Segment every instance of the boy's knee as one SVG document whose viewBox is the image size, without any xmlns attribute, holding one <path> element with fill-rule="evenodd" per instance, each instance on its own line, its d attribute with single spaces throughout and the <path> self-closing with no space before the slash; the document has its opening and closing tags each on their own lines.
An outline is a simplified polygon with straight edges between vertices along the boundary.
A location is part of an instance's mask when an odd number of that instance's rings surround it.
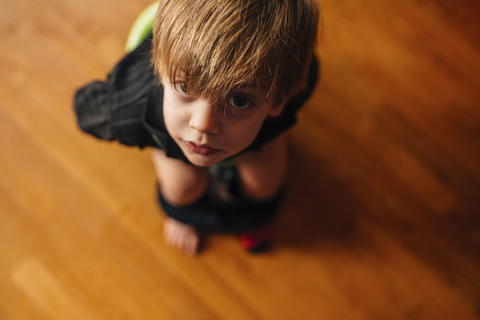
<svg viewBox="0 0 480 320">
<path fill-rule="evenodd" d="M 247 183 L 242 183 L 244 193 L 248 196 L 252 198 L 257 200 L 261 200 L 268 199 L 276 195 L 282 187 L 284 183 L 283 179 L 276 178 L 272 179 L 252 179 Z"/>
<path fill-rule="evenodd" d="M 208 187 L 208 183 L 182 184 L 176 183 L 172 185 L 166 184 L 162 184 L 160 188 L 162 195 L 171 205 L 179 207 L 188 205 L 194 202 L 200 198 L 204 195 Z"/>
<path fill-rule="evenodd" d="M 264 147 L 262 151 L 255 153 L 246 153 L 238 158 L 239 172 L 243 191 L 246 195 L 256 199 L 266 199 L 275 195 L 284 184 L 288 163 L 288 159 L 286 149 L 287 142 L 285 136 L 283 135 Z"/>
<path fill-rule="evenodd" d="M 286 172 L 286 160 L 285 165 L 277 163 L 266 169 L 259 172 L 256 170 L 248 171 L 250 170 L 242 170 L 240 177 L 243 191 L 246 195 L 254 199 L 261 200 L 270 198 L 277 194 L 284 184 Z"/>
</svg>

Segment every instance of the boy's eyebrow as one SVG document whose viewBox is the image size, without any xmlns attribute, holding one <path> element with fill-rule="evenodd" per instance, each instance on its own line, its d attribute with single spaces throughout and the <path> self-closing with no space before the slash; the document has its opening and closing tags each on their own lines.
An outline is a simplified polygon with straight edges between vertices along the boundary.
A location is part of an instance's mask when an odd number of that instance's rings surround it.
<svg viewBox="0 0 480 320">
<path fill-rule="evenodd" d="M 262 83 L 258 81 L 254 81 L 256 82 L 247 83 L 243 83 L 239 85 L 234 86 L 232 89 L 241 89 L 246 88 L 259 89 L 263 91 L 263 89 L 267 87 L 267 85 L 266 83 Z"/>
<path fill-rule="evenodd" d="M 231 89 L 233 90 L 240 89 L 244 89 L 251 90 L 255 92 L 257 92 L 259 89 L 263 94 L 263 90 L 261 86 L 260 85 L 256 85 L 242 84 L 243 85 L 236 86 Z"/>
<path fill-rule="evenodd" d="M 242 84 L 234 87 L 237 88 L 246 88 L 244 87 L 251 88 L 261 88 L 261 85 L 257 83 L 258 84 L 254 84 L 244 83 Z"/>
<path fill-rule="evenodd" d="M 233 87 L 232 90 L 243 90 L 247 91 L 245 93 L 253 96 L 258 99 L 262 99 L 263 98 L 268 99 L 264 91 L 260 85 L 250 85 L 246 84 L 242 85 Z"/>
</svg>

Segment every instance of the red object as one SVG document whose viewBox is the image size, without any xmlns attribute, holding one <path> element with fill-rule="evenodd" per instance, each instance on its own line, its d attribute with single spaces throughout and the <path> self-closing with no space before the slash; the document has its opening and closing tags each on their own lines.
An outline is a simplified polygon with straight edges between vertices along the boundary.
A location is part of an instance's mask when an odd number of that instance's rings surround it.
<svg viewBox="0 0 480 320">
<path fill-rule="evenodd" d="M 252 253 L 259 253 L 264 252 L 270 249 L 271 247 L 273 236 L 274 231 L 273 226 L 269 225 L 258 229 L 244 231 L 239 234 L 239 238 L 240 244 L 243 249 Z"/>
</svg>

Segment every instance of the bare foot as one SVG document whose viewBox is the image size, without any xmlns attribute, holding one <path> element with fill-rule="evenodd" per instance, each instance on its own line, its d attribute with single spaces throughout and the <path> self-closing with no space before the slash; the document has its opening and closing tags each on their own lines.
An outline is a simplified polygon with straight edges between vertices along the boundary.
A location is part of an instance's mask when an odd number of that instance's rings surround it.
<svg viewBox="0 0 480 320">
<path fill-rule="evenodd" d="M 198 252 L 200 240 L 200 236 L 194 227 L 184 224 L 176 220 L 167 217 L 164 223 L 164 237 L 167 243 L 172 246 L 190 255 L 194 255 Z"/>
</svg>

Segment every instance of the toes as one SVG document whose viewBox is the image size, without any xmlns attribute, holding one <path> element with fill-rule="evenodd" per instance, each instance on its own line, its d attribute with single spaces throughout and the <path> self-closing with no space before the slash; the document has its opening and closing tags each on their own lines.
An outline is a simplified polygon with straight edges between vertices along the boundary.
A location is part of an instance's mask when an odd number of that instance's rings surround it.
<svg viewBox="0 0 480 320">
<path fill-rule="evenodd" d="M 172 219 L 167 219 L 164 223 L 164 236 L 165 240 L 169 245 L 185 252 L 190 255 L 194 255 L 197 253 L 199 245 L 199 236 L 196 230 L 192 227 L 184 224 Z"/>
<path fill-rule="evenodd" d="M 191 255 L 193 255 L 197 253 L 199 238 L 198 240 L 198 236 L 190 236 L 186 238 L 184 244 L 184 251 Z"/>
</svg>

